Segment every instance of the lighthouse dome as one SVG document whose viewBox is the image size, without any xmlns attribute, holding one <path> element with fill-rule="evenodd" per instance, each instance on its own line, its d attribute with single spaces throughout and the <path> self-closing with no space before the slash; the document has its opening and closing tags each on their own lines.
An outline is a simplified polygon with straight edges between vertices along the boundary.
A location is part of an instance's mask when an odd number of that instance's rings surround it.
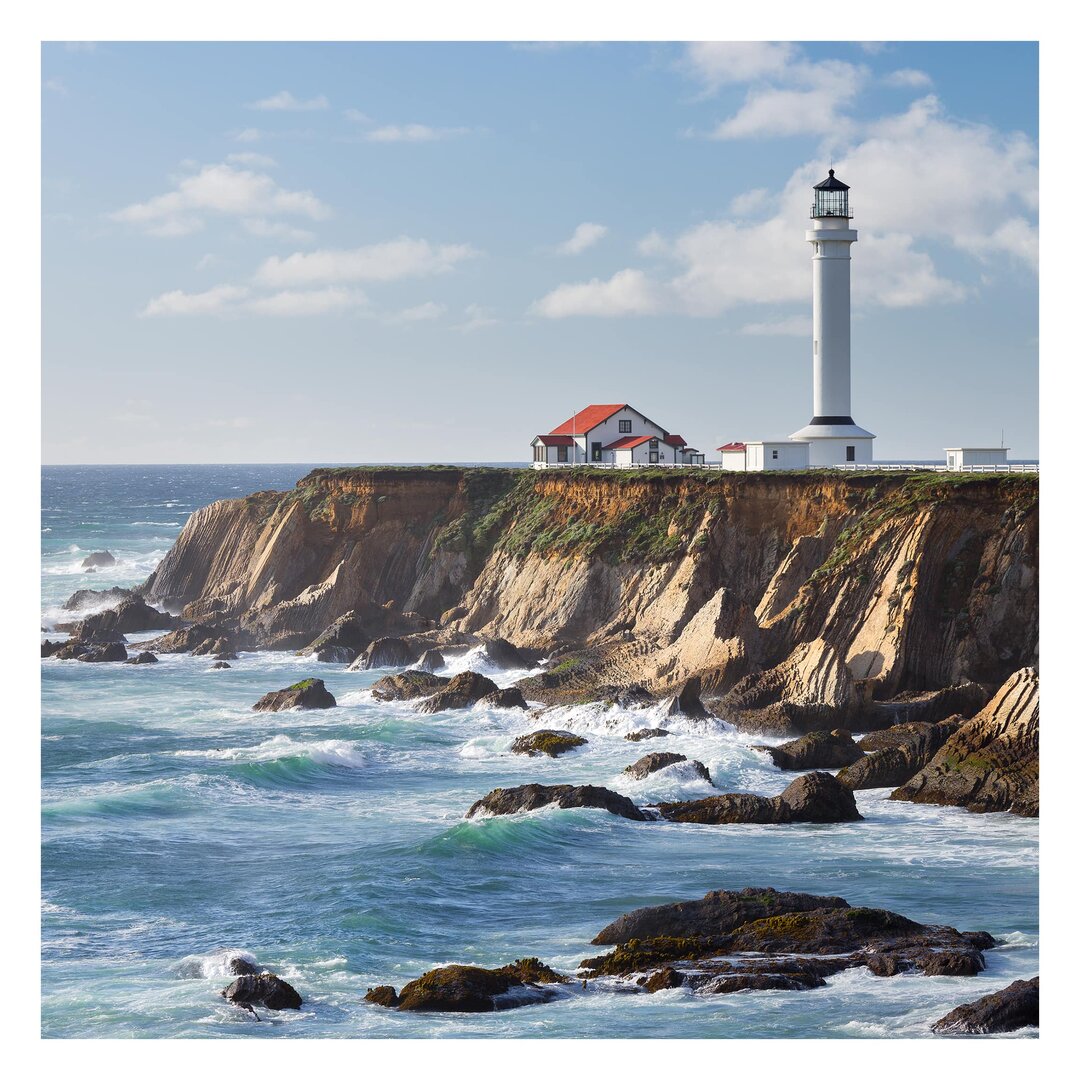
<svg viewBox="0 0 1080 1080">
<path fill-rule="evenodd" d="M 848 201 L 849 186 L 836 178 L 834 171 L 831 167 L 827 178 L 814 186 L 814 203 L 812 209 L 812 218 L 848 218 L 852 216 Z"/>
</svg>

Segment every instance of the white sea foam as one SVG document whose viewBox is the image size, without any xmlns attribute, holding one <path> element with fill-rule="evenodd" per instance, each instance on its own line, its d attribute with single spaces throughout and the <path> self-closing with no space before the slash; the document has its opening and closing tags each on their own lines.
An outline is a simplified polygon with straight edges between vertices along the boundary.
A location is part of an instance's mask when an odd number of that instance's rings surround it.
<svg viewBox="0 0 1080 1080">
<path fill-rule="evenodd" d="M 298 757 L 305 757 L 317 764 L 338 766 L 354 769 L 363 768 L 367 762 L 355 743 L 335 739 L 312 742 L 303 742 L 286 735 L 276 735 L 254 746 L 232 747 L 202 750 L 180 750 L 173 753 L 178 757 L 240 762 L 266 762 Z"/>
<path fill-rule="evenodd" d="M 231 961 L 238 959 L 257 966 L 257 962 L 254 954 L 245 950 L 225 948 L 202 954 L 187 955 L 174 965 L 173 970 L 178 979 L 202 979 L 213 980 L 230 979 L 235 977 L 230 970 Z"/>
</svg>

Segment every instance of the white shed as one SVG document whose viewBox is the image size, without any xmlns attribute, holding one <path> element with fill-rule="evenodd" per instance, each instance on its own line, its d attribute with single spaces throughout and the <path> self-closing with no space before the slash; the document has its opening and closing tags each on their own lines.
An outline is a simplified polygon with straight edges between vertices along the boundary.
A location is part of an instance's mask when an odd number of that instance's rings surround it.
<svg viewBox="0 0 1080 1080">
<path fill-rule="evenodd" d="M 742 442 L 729 442 L 717 448 L 721 456 L 721 468 L 726 471 L 747 471 L 747 451 L 746 444 Z"/>
<path fill-rule="evenodd" d="M 810 443 L 790 440 L 777 440 L 775 441 L 746 441 L 745 467 L 746 471 L 767 471 L 808 469 L 810 460 Z"/>
<path fill-rule="evenodd" d="M 1002 447 L 992 448 L 983 448 L 963 447 L 961 448 L 946 448 L 946 465 L 949 470 L 961 470 L 965 467 L 982 467 L 1008 464 L 1007 454 L 1009 448 Z"/>
</svg>

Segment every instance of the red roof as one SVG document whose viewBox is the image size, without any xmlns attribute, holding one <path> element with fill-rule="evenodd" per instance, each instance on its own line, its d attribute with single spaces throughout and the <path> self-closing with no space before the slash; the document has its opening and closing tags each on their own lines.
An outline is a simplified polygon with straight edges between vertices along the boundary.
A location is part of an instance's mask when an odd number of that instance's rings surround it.
<svg viewBox="0 0 1080 1080">
<path fill-rule="evenodd" d="M 643 443 L 651 440 L 654 436 L 647 435 L 637 436 L 627 435 L 603 447 L 604 450 L 626 449 L 635 447 Z"/>
<path fill-rule="evenodd" d="M 686 446 L 686 441 L 681 435 L 668 435 L 664 441 L 673 446 L 679 447 L 680 446 Z"/>
<path fill-rule="evenodd" d="M 568 435 L 544 435 L 542 434 L 535 437 L 542 443 L 547 446 L 570 446 L 574 444 L 574 439 Z"/>
<path fill-rule="evenodd" d="M 628 406 L 624 404 L 593 404 L 580 411 L 568 420 L 552 430 L 551 435 L 584 435 L 616 413 Z"/>
<path fill-rule="evenodd" d="M 739 442 L 730 442 L 716 449 L 719 451 L 733 451 L 737 452 L 746 450 L 746 444 Z"/>
</svg>

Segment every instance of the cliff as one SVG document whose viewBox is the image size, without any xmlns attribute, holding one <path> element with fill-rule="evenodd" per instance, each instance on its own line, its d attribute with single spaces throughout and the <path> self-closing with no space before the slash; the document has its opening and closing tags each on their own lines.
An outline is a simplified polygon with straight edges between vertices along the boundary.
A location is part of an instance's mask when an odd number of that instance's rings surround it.
<svg viewBox="0 0 1080 1080">
<path fill-rule="evenodd" d="M 875 702 L 895 701 L 916 713 L 935 691 L 971 682 L 975 712 L 1016 669 L 1037 663 L 1038 487 L 1033 475 L 846 473 L 730 474 L 700 471 L 551 471 L 438 468 L 316 469 L 288 493 L 267 492 L 214 504 L 196 513 L 143 590 L 147 599 L 194 620 L 234 625 L 266 647 L 300 647 L 348 611 L 373 620 L 377 611 L 416 612 L 406 630 L 437 626 L 443 638 L 504 637 L 519 645 L 566 653 L 535 690 L 549 701 L 585 696 L 598 685 L 640 683 L 659 693 L 694 675 L 748 724 L 797 731 L 873 711 Z"/>
</svg>

